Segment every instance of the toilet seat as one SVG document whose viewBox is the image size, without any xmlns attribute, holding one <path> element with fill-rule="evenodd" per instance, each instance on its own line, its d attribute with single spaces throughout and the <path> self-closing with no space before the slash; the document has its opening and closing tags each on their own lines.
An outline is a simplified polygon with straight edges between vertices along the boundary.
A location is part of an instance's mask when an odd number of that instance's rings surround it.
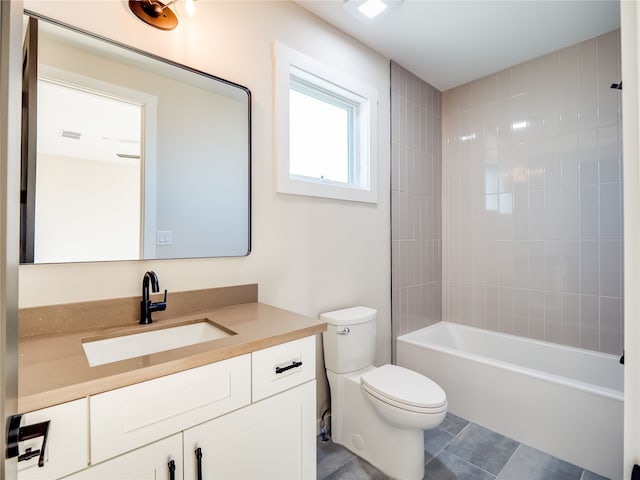
<svg viewBox="0 0 640 480">
<path fill-rule="evenodd" d="M 418 413 L 430 414 L 444 412 L 447 407 L 446 395 L 443 389 L 430 379 L 414 371 L 394 365 L 386 365 L 371 370 L 361 375 L 361 385 L 366 392 L 386 403 L 402 409 Z"/>
</svg>

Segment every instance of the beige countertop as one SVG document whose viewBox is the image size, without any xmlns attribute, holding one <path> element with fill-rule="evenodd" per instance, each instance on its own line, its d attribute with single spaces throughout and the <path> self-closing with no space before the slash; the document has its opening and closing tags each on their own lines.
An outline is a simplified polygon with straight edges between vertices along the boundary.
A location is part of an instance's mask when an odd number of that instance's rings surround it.
<svg viewBox="0 0 640 480">
<path fill-rule="evenodd" d="M 254 302 L 212 309 L 206 312 L 181 316 L 169 319 L 156 320 L 150 325 L 131 325 L 22 337 L 19 343 L 19 387 L 18 410 L 23 413 L 196 367 L 326 331 L 326 323 L 315 319 L 263 304 Z M 83 340 L 130 334 L 192 322 L 204 318 L 236 334 L 207 342 L 97 366 L 90 367 L 82 346 Z"/>
</svg>

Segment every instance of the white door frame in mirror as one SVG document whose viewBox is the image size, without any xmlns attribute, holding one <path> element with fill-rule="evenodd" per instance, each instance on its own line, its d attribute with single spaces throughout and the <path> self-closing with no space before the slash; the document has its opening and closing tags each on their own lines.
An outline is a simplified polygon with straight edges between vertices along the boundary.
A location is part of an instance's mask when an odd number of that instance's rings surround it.
<svg viewBox="0 0 640 480">
<path fill-rule="evenodd" d="M 142 109 L 141 168 L 141 187 L 142 197 L 140 203 L 140 210 L 143 220 L 140 225 L 139 237 L 141 240 L 138 255 L 129 259 L 148 258 L 155 258 L 156 252 L 156 201 L 157 121 L 158 98 L 150 94 L 99 80 L 73 72 L 41 64 L 39 74 L 40 79 L 102 95 L 140 105 Z M 69 261 L 68 259 L 48 259 L 36 259 L 36 263 L 44 262 Z M 124 260 L 118 254 L 115 258 L 106 258 L 101 260 Z"/>
</svg>

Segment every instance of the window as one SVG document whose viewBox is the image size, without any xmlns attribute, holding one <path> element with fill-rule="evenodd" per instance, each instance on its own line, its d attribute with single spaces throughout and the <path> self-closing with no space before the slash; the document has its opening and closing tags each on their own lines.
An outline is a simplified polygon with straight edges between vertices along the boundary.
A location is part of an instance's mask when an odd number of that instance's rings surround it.
<svg viewBox="0 0 640 480">
<path fill-rule="evenodd" d="M 276 89 L 278 169 L 278 192 L 376 203 L 377 193 L 375 151 L 375 112 L 377 105 L 377 95 L 375 90 L 302 54 L 277 43 L 275 47 L 276 69 Z"/>
</svg>

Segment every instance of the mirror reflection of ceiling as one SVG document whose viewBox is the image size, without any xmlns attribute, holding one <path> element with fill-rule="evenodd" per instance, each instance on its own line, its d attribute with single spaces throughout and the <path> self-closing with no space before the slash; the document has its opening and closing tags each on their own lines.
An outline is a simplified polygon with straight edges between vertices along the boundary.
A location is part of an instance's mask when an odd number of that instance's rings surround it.
<svg viewBox="0 0 640 480">
<path fill-rule="evenodd" d="M 38 152 L 72 158 L 99 161 L 125 162 L 141 155 L 141 140 L 140 135 L 141 123 L 140 106 L 58 84 L 40 80 L 38 84 L 38 122 L 47 128 L 38 127 Z"/>
<path fill-rule="evenodd" d="M 295 0 L 301 6 L 389 58 L 440 90 L 444 91 L 523 62 L 600 35 L 620 27 L 620 2 L 616 0 L 502 0 L 498 1 L 476 0 L 384 0 L 393 6 L 386 13 L 370 21 L 358 17 L 345 7 L 351 2 L 317 0 Z"/>
</svg>

